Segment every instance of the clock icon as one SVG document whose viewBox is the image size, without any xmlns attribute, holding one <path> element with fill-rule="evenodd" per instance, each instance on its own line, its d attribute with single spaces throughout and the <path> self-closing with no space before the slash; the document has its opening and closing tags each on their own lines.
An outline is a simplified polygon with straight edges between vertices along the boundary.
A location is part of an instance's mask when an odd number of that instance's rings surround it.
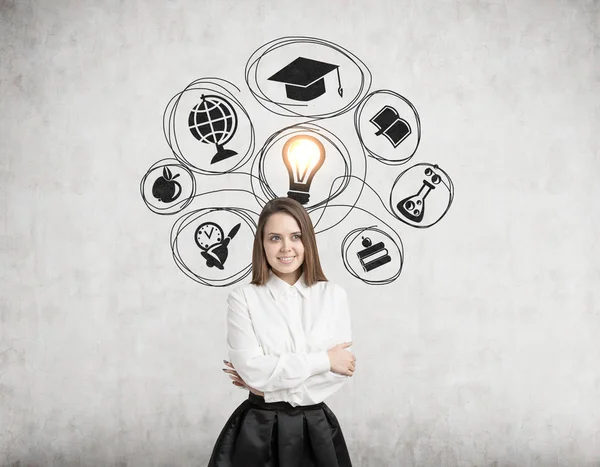
<svg viewBox="0 0 600 467">
<path fill-rule="evenodd" d="M 198 226 L 195 232 L 195 241 L 198 246 L 203 250 L 208 250 L 210 247 L 223 241 L 224 234 L 222 228 L 217 224 L 213 222 L 205 222 Z"/>
</svg>

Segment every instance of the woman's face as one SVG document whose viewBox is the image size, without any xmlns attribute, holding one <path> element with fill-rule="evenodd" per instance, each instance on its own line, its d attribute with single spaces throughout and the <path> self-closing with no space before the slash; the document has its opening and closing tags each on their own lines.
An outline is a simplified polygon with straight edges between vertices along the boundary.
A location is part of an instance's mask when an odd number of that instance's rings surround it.
<svg viewBox="0 0 600 467">
<path fill-rule="evenodd" d="M 304 260 L 304 246 L 302 241 L 300 228 L 294 217 L 288 214 L 279 212 L 271 215 L 266 222 L 263 233 L 263 245 L 267 260 L 273 271 L 280 278 L 293 285 L 300 276 L 302 271 L 301 267 Z"/>
</svg>

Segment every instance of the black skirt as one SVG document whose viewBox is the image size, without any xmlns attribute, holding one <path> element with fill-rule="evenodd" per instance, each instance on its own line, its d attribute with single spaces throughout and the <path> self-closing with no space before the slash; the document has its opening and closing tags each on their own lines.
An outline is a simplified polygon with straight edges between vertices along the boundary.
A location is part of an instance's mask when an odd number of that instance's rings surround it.
<svg viewBox="0 0 600 467">
<path fill-rule="evenodd" d="M 351 467 L 351 462 L 343 434 L 336 417 L 324 402 L 315 405 L 294 407 L 286 402 L 277 402 L 267 403 L 262 397 L 249 392 L 249 397 L 237 407 L 226 423 L 215 444 L 208 467 Z"/>
</svg>

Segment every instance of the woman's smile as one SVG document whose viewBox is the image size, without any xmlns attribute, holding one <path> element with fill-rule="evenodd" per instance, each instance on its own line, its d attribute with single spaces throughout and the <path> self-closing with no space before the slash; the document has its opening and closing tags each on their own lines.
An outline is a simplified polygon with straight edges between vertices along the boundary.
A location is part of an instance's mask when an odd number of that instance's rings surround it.
<svg viewBox="0 0 600 467">
<path fill-rule="evenodd" d="M 295 256 L 288 256 L 284 257 L 280 257 L 278 258 L 282 263 L 287 264 L 291 263 L 295 258 Z"/>
</svg>

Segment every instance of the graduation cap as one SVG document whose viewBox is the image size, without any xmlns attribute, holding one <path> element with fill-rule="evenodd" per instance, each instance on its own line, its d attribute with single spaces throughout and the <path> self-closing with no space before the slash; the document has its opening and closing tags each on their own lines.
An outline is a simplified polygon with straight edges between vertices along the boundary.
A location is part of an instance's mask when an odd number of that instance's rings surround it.
<svg viewBox="0 0 600 467">
<path fill-rule="evenodd" d="M 320 96 L 326 92 L 324 80 L 324 76 L 333 70 L 337 70 L 338 82 L 339 86 L 338 93 L 342 98 L 343 94 L 339 71 L 339 66 L 302 57 L 299 57 L 290 63 L 269 78 L 268 80 L 285 83 L 286 87 L 286 94 L 289 99 L 301 101 L 310 101 Z"/>
</svg>

